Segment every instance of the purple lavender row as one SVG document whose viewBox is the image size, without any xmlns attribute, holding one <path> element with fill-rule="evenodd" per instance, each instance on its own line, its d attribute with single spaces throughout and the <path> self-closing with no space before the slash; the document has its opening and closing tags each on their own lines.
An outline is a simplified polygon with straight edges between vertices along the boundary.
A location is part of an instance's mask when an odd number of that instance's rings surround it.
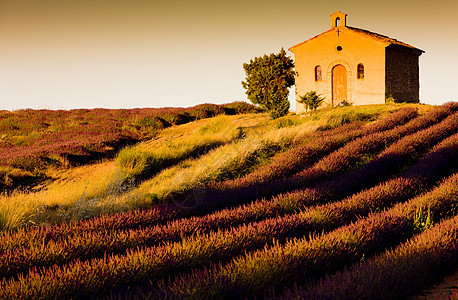
<svg viewBox="0 0 458 300">
<path fill-rule="evenodd" d="M 374 209 L 380 209 L 400 201 L 404 201 L 422 191 L 418 186 L 427 188 L 437 180 L 448 174 L 458 161 L 458 133 L 439 144 L 425 157 L 406 173 L 396 180 L 392 180 L 353 196 L 346 200 L 314 209 L 312 215 L 329 216 L 326 224 L 309 222 L 310 211 L 305 215 L 278 217 L 285 214 L 302 211 L 312 204 L 329 202 L 350 193 L 355 188 L 349 183 L 342 184 L 342 178 L 327 182 L 318 188 L 305 190 L 281 195 L 269 201 L 259 201 L 233 209 L 227 209 L 205 216 L 174 221 L 165 226 L 157 226 L 136 230 L 120 231 L 82 232 L 78 234 L 59 238 L 46 244 L 40 243 L 24 246 L 17 245 L 0 254 L 0 263 L 3 267 L 0 273 L 1 278 L 11 276 L 18 272 L 22 272 L 33 266 L 48 266 L 52 264 L 64 264 L 75 258 L 86 259 L 102 256 L 107 253 L 120 253 L 137 246 L 152 246 L 160 242 L 176 242 L 187 236 L 211 232 L 217 228 L 222 229 L 277 216 L 276 223 L 268 226 L 278 227 L 283 222 L 287 224 L 297 222 L 307 223 L 306 227 L 290 228 L 292 234 L 298 232 L 334 228 L 354 220 L 359 216 L 367 214 Z M 412 153 L 412 141 L 421 146 L 415 138 L 405 137 L 406 143 L 399 143 L 386 150 L 388 154 L 398 147 L 404 149 L 403 157 L 408 158 Z M 345 177 L 354 178 L 365 178 L 382 173 L 379 167 L 374 169 L 369 167 L 358 170 Z M 384 159 L 384 166 L 390 169 L 390 164 Z M 282 233 L 275 238 L 282 238 Z M 421 132 L 414 135 L 425 135 Z M 35 239 L 29 235 L 30 240 Z M 434 127 L 425 131 L 431 131 Z M 406 162 L 406 158 L 400 160 Z M 363 209 L 366 204 L 367 210 Z"/>
<path fill-rule="evenodd" d="M 262 297 L 269 288 L 280 290 L 286 286 L 291 286 L 295 281 L 322 277 L 327 273 L 336 271 L 362 259 L 366 259 L 386 248 L 394 246 L 413 236 L 420 230 L 415 221 L 415 216 L 419 210 L 428 211 L 439 219 L 450 215 L 451 211 L 456 204 L 456 195 L 458 191 L 458 173 L 443 182 L 436 188 L 428 193 L 401 204 L 396 205 L 392 209 L 379 213 L 372 214 L 366 218 L 323 235 L 313 235 L 309 237 L 291 241 L 283 245 L 278 244 L 272 247 L 252 253 L 248 253 L 243 257 L 236 258 L 231 263 L 201 270 L 196 270 L 189 274 L 184 274 L 161 291 L 158 296 L 176 298 L 223 298 L 233 295 L 237 298 L 254 297 Z"/>
<path fill-rule="evenodd" d="M 361 263 L 357 263 L 349 269 L 327 277 L 314 284 L 297 287 L 293 290 L 286 291 L 282 296 L 275 297 L 275 299 L 399 299 L 406 299 L 413 296 L 434 283 L 458 267 L 458 215 L 438 224 L 394 249 L 386 252 Z M 456 293 L 446 299 L 455 299 Z"/>
<path fill-rule="evenodd" d="M 407 199 L 415 190 L 416 183 L 412 180 L 398 179 L 357 195 L 340 203 L 308 210 L 300 214 L 267 220 L 258 223 L 231 229 L 225 232 L 220 232 L 187 239 L 183 243 L 174 244 L 164 247 L 145 249 L 145 251 L 159 253 L 168 257 L 167 264 L 171 265 L 174 270 L 167 269 L 164 262 L 156 262 L 162 266 L 161 272 L 156 274 L 156 278 L 195 266 L 207 264 L 211 261 L 223 260 L 248 250 L 252 247 L 257 248 L 261 247 L 272 238 L 283 239 L 288 236 L 301 235 L 308 231 L 333 228 L 342 224 L 343 211 L 348 217 L 347 223 L 358 215 L 364 215 L 374 209 L 386 207 L 398 200 Z M 456 136 L 453 143 L 444 140 L 444 144 L 452 144 L 456 146 L 458 142 L 458 136 Z M 451 161 L 456 161 L 456 152 L 448 150 L 448 154 L 455 154 Z M 434 165 L 434 161 L 430 161 L 430 165 Z M 46 251 L 40 257 L 45 255 Z M 47 272 L 45 268 L 43 272 Z"/>
<path fill-rule="evenodd" d="M 185 209 L 178 207 L 174 203 L 153 208 L 109 215 L 105 215 L 88 220 L 72 222 L 50 227 L 28 228 L 26 230 L 38 238 L 42 239 L 45 244 L 49 240 L 67 235 L 74 231 L 81 232 L 108 228 L 113 229 L 127 229 L 147 225 L 165 223 L 166 221 L 182 217 L 188 217 L 197 214 L 203 214 L 212 210 L 206 210 L 202 207 Z M 398 123 L 404 123 L 416 116 L 416 110 L 409 108 L 405 108 L 379 121 L 369 125 L 363 132 L 369 132 L 389 129 L 393 127 Z M 29 235 L 24 233 L 24 229 L 20 229 L 15 234 L 16 240 L 15 244 L 26 243 Z M 1 246 L 2 241 L 6 243 L 12 240 L 7 237 L 11 234 L 4 232 L 0 232 L 0 249 L 10 247 L 6 246 Z M 454 110 L 458 110 L 458 104 L 456 108 L 452 104 L 443 106 L 439 109 L 445 113 L 449 113 Z M 224 207 L 224 203 L 219 203 L 218 207 Z M 353 136 L 352 131 L 348 135 Z M 307 157 L 301 156 L 302 160 Z"/>
<path fill-rule="evenodd" d="M 362 188 L 368 187 L 384 178 L 387 178 L 394 173 L 398 172 L 414 163 L 428 151 L 432 147 L 443 139 L 458 132 L 458 113 L 455 113 L 441 122 L 426 129 L 404 137 L 393 144 L 384 150 L 373 159 L 361 168 L 353 172 L 339 175 L 335 177 L 332 184 L 328 184 L 327 188 L 331 190 L 345 190 L 349 192 L 356 192 Z M 418 166 L 404 175 L 404 177 L 411 177 L 418 176 L 419 169 Z M 442 170 L 435 167 L 436 170 Z"/>
<path fill-rule="evenodd" d="M 227 265 L 202 271 L 196 271 L 191 275 L 183 276 L 164 292 L 177 298 L 193 296 L 197 298 L 203 296 L 222 297 L 230 295 L 246 296 L 253 292 L 273 286 L 278 280 L 295 279 L 295 272 L 318 273 L 320 267 L 327 271 L 338 259 L 345 260 L 354 257 L 360 258 L 363 252 L 357 251 L 357 242 L 365 242 L 359 248 L 370 242 L 371 238 L 375 238 L 391 230 L 391 236 L 394 230 L 397 236 L 403 236 L 402 231 L 407 227 L 402 225 L 403 218 L 397 218 L 385 212 L 385 217 L 378 215 L 370 221 L 364 220 L 322 236 L 290 242 L 286 246 L 276 245 L 238 259 Z M 124 256 L 109 256 L 84 262 L 78 261 L 62 267 L 54 266 L 45 270 L 33 269 L 25 276 L 20 275 L 17 280 L 4 280 L 0 282 L 0 298 L 34 299 L 39 298 L 52 299 L 74 297 L 101 296 L 111 288 L 119 285 L 140 282 L 146 279 L 154 280 L 166 276 L 168 267 L 175 266 L 181 261 L 195 266 L 196 250 L 190 253 L 190 248 L 183 244 L 176 246 L 170 245 L 168 251 L 163 247 L 148 248 L 131 251 Z M 209 243 L 214 246 L 224 241 L 228 244 L 232 240 L 223 240 L 219 237 L 211 240 L 204 245 L 193 243 L 194 248 L 199 246 L 197 260 L 205 257 L 212 262 L 215 257 L 209 257 L 206 250 Z M 220 252 L 228 251 L 228 247 L 219 247 Z M 240 228 L 232 232 L 241 234 Z M 189 255 L 188 261 L 182 259 Z"/>
<path fill-rule="evenodd" d="M 359 137 L 377 132 L 388 130 L 405 123 L 417 116 L 417 111 L 412 108 L 404 108 L 382 120 L 356 129 L 354 124 L 347 124 L 325 132 L 315 132 L 314 139 L 308 138 L 298 146 L 293 148 L 274 157 L 271 162 L 240 178 L 226 181 L 218 184 L 218 188 L 223 190 L 235 187 L 241 187 L 254 184 L 276 180 L 289 176 L 314 163 L 320 158 L 341 147 L 347 143 Z"/>
<path fill-rule="evenodd" d="M 180 209 L 173 209 L 169 210 L 170 206 L 163 206 L 149 211 L 144 215 L 140 213 L 140 218 L 148 218 L 155 213 L 159 213 L 165 220 L 172 219 L 180 213 Z M 445 105 L 423 116 L 423 118 L 427 118 L 429 120 L 436 120 L 444 117 L 450 113 L 450 107 Z M 52 239 L 58 238 L 64 234 L 68 235 L 69 233 L 68 231 L 61 234 L 56 230 L 52 231 L 48 230 L 43 238 L 43 243 L 45 243 Z M 90 222 L 85 222 L 79 222 L 84 226 L 81 226 L 79 232 L 85 232 L 89 229 L 83 225 L 94 225 Z M 23 240 L 31 240 L 29 239 L 18 239 L 18 235 L 13 239 L 18 241 Z M 124 228 L 128 227 L 129 223 L 124 223 Z M 6 238 L 2 239 L 6 242 L 11 239 Z M 238 195 L 238 197 L 246 197 L 246 193 L 245 195 Z M 96 221 L 100 221 L 101 218 L 97 218 Z M 35 231 L 33 235 L 38 236 Z M 391 124 L 393 119 L 391 119 L 389 123 Z M 216 202 L 219 200 L 215 199 L 216 200 L 212 202 Z M 104 226 L 109 228 L 112 226 Z M 208 208 L 210 205 L 205 206 Z M 410 128 L 414 128 L 411 125 Z M 128 215 L 132 216 L 132 213 Z M 408 123 L 409 125 L 412 121 Z M 401 116 L 403 115 L 405 114 L 401 114 Z M 454 106 L 449 106 L 452 107 Z M 217 197 L 220 198 L 222 197 Z"/>
<path fill-rule="evenodd" d="M 292 177 L 270 182 L 252 184 L 248 185 L 231 187 L 230 189 L 219 189 L 217 184 L 215 188 L 200 190 L 201 197 L 199 198 L 200 210 L 214 210 L 237 205 L 265 197 L 266 198 L 295 189 L 302 189 L 320 182 L 331 177 L 350 170 L 359 164 L 364 165 L 366 159 L 371 156 L 376 155 L 377 153 L 404 136 L 411 134 L 440 122 L 447 117 L 455 119 L 443 124 L 441 128 L 450 135 L 458 126 L 456 120 L 457 116 L 452 117 L 458 107 L 458 103 L 453 103 L 439 107 L 420 116 L 412 120 L 406 124 L 386 131 L 374 133 L 350 142 L 318 161 L 315 165 L 300 172 Z M 442 128 L 444 127 L 451 126 L 451 128 Z"/>
</svg>

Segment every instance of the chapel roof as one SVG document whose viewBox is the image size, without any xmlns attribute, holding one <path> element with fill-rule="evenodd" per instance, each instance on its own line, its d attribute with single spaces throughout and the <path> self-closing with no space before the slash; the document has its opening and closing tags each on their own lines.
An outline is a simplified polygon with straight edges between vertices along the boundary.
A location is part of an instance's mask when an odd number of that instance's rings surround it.
<svg viewBox="0 0 458 300">
<path fill-rule="evenodd" d="M 419 51 L 424 54 L 424 51 L 413 46 L 393 38 L 391 38 L 387 36 L 372 32 L 368 30 L 347 26 L 347 28 L 358 33 L 360 33 L 371 37 L 378 40 L 389 43 L 389 44 L 401 46 L 412 49 L 413 50 Z"/>
<path fill-rule="evenodd" d="M 332 19 L 333 17 L 332 24 L 333 24 L 332 28 L 318 35 L 300 43 L 293 46 L 289 48 L 290 52 L 293 48 L 295 48 L 321 36 L 336 29 L 336 28 L 343 27 L 350 30 L 354 32 L 374 39 L 382 42 L 387 43 L 388 46 L 393 45 L 408 49 L 419 55 L 424 52 L 424 51 L 406 43 L 397 40 L 393 38 L 363 29 L 349 26 L 346 25 L 346 14 L 342 13 L 339 11 L 331 15 Z M 335 18 L 345 18 L 340 26 L 336 26 Z"/>
</svg>

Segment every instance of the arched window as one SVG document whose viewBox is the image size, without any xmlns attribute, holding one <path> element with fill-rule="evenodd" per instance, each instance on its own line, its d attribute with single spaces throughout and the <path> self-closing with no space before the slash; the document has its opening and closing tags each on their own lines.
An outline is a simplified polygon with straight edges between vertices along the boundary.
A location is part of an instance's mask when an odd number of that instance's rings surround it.
<svg viewBox="0 0 458 300">
<path fill-rule="evenodd" d="M 340 17 L 337 17 L 335 20 L 335 27 L 339 27 L 341 25 L 341 21 Z"/>
<path fill-rule="evenodd" d="M 320 65 L 319 65 L 315 67 L 315 81 L 321 81 L 322 79 L 322 70 Z"/>
<path fill-rule="evenodd" d="M 357 79 L 363 79 L 364 77 L 364 65 L 360 63 L 359 65 L 358 63 L 357 70 Z"/>
</svg>

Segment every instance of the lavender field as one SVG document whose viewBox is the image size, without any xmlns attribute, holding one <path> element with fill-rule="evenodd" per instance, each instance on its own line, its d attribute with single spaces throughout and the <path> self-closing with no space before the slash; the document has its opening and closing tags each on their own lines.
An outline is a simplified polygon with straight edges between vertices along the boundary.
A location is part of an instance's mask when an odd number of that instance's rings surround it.
<svg viewBox="0 0 458 300">
<path fill-rule="evenodd" d="M 123 147 L 156 136 L 161 129 L 172 126 L 224 114 L 238 114 L 258 111 L 255 107 L 243 102 L 234 102 L 223 105 L 203 104 L 188 108 L 153 108 L 131 109 L 98 109 L 50 110 L 35 110 L 29 109 L 13 111 L 0 111 L 0 191 L 18 187 L 26 187 L 38 181 L 45 179 L 47 169 L 51 167 L 64 168 L 88 163 L 100 159 L 113 156 Z"/>
<path fill-rule="evenodd" d="M 334 117 L 328 117 L 326 123 L 312 126 L 314 117 L 302 118 L 297 116 L 271 122 L 240 126 L 232 129 L 220 119 L 193 130 L 201 135 L 227 130 L 230 138 L 213 142 L 212 147 L 186 148 L 166 156 L 145 148 L 159 145 L 147 144 L 119 152 L 117 160 L 130 167 L 129 185 L 124 184 L 114 195 L 91 198 L 94 207 L 134 195 L 137 206 L 117 212 L 95 214 L 69 220 L 38 223 L 31 212 L 13 227 L 5 225 L 0 232 L 0 299 L 404 299 L 421 295 L 427 289 L 458 269 L 458 102 L 425 109 L 418 105 L 401 105 L 388 109 L 376 107 L 369 113 L 358 107 L 343 108 L 337 123 Z M 189 184 L 157 193 L 157 181 Z M 49 213 L 68 213 L 69 203 L 46 207 Z M 232 152 L 243 151 L 243 155 L 228 158 L 227 149 Z M 2 161 L 12 165 L 11 155 L 2 154 Z M 103 141 L 94 141 L 94 147 L 100 147 L 115 136 Z M 0 209 L 0 229 L 7 212 Z M 131 132 L 137 142 L 144 132 Z M 187 178 L 189 169 L 192 174 L 206 174 Z M 215 163 L 215 168 L 208 167 L 210 161 Z M 11 198 L 3 197 L 0 201 L 7 202 Z"/>
</svg>

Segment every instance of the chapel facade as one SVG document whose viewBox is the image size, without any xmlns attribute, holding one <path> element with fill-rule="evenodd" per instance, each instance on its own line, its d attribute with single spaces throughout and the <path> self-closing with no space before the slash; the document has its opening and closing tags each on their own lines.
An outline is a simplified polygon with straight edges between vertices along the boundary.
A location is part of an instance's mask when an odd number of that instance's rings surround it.
<svg viewBox="0 0 458 300">
<path fill-rule="evenodd" d="M 347 14 L 339 11 L 331 15 L 331 29 L 288 49 L 295 55 L 295 79 L 296 101 L 308 91 L 315 91 L 325 97 L 325 105 L 332 106 L 347 104 L 360 105 L 385 103 L 387 98 L 393 99 L 398 102 L 419 102 L 419 57 L 424 51 L 392 38 L 375 33 L 366 30 L 348 26 L 346 20 Z M 305 111 L 304 105 L 296 102 L 296 113 Z"/>
</svg>

